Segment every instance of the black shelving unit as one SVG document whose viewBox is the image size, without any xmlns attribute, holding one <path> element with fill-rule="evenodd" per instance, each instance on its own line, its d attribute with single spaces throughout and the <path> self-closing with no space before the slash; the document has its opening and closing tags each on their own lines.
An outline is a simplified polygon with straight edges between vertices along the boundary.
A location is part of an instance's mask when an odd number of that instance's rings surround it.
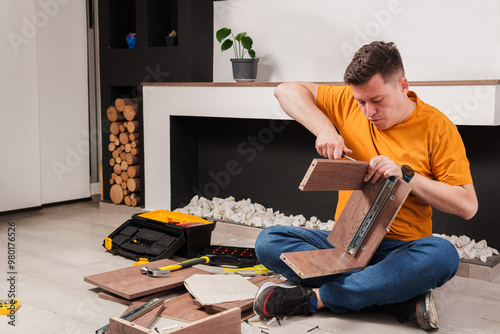
<svg viewBox="0 0 500 334">
<path fill-rule="evenodd" d="M 109 106 L 113 105 L 116 98 L 137 98 L 139 102 L 139 123 L 142 128 L 142 105 L 141 82 L 213 82 L 213 2 L 208 0 L 98 0 L 100 82 L 102 129 L 103 201 L 111 202 L 109 193 L 111 186 L 108 181 L 113 171 L 108 162 L 111 158 L 111 153 L 108 149 L 109 123 L 105 112 Z M 178 36 L 176 46 L 166 46 L 165 37 L 173 30 L 177 31 Z M 143 150 L 140 146 L 141 176 L 141 206 L 144 200 Z M 129 49 L 125 37 L 131 33 L 135 33 L 137 37 L 136 48 Z M 141 127 L 139 142 L 141 147 L 143 142 Z"/>
</svg>

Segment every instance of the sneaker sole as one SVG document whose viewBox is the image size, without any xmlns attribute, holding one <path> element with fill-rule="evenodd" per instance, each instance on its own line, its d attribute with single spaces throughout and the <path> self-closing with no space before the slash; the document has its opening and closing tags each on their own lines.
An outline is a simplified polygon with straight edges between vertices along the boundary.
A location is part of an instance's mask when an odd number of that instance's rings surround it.
<svg viewBox="0 0 500 334">
<path fill-rule="evenodd" d="M 438 329 L 439 327 L 439 321 L 436 304 L 435 305 L 435 300 L 431 291 L 429 291 L 429 293 L 425 296 L 426 308 L 428 311 L 426 315 L 429 317 L 428 321 L 432 329 Z"/>
</svg>

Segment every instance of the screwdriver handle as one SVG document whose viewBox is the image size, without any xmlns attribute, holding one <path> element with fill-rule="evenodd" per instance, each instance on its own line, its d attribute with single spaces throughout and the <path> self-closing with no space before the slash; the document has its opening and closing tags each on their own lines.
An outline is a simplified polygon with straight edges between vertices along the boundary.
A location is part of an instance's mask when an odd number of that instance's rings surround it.
<svg viewBox="0 0 500 334">
<path fill-rule="evenodd" d="M 160 270 L 168 270 L 172 271 L 193 266 L 193 265 L 209 263 L 210 259 L 208 256 L 203 256 L 201 257 L 188 260 L 174 264 L 158 268 Z"/>
</svg>

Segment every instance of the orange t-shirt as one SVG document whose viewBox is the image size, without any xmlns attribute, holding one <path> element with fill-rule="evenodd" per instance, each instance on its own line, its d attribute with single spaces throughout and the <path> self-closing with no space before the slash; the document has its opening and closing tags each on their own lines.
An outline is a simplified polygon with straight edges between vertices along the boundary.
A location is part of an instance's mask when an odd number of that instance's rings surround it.
<svg viewBox="0 0 500 334">
<path fill-rule="evenodd" d="M 408 97 L 417 104 L 412 114 L 403 122 L 385 130 L 379 130 L 367 119 L 359 108 L 350 88 L 346 86 L 332 86 L 320 85 L 317 94 L 317 105 L 333 123 L 343 138 L 347 147 L 353 150 L 352 157 L 357 160 L 368 161 L 375 156 L 384 155 L 400 165 L 406 164 L 412 167 L 414 171 L 430 179 L 440 181 L 450 185 L 462 185 L 472 183 L 472 179 L 464 145 L 456 126 L 445 115 L 435 108 L 421 101 L 414 92 L 408 91 Z M 410 194 L 392 224 L 385 237 L 402 240 L 413 240 L 432 235 L 432 209 L 428 204 Z M 351 191 L 339 191 L 339 197 L 335 217 L 336 221 L 349 199 Z"/>
</svg>

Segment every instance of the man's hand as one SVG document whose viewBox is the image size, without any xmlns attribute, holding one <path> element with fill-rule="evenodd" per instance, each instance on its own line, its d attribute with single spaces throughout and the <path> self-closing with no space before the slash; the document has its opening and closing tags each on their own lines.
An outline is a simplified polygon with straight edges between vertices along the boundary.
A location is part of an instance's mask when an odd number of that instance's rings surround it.
<svg viewBox="0 0 500 334">
<path fill-rule="evenodd" d="M 331 121 L 316 105 L 317 92 L 319 85 L 314 83 L 300 82 L 290 82 L 288 83 L 282 83 L 275 89 L 274 93 L 284 111 L 291 117 L 307 128 L 312 133 L 317 137 L 316 144 L 317 151 L 320 155 L 329 159 L 341 159 L 342 153 L 351 154 L 353 151 L 345 147 L 344 140 L 338 133 Z"/>
<path fill-rule="evenodd" d="M 335 128 L 328 129 L 322 130 L 317 133 L 316 145 L 316 149 L 319 154 L 324 157 L 330 159 L 341 159 L 343 153 L 350 154 L 353 152 L 345 146 L 344 139 L 336 132 Z"/>
<path fill-rule="evenodd" d="M 371 180 L 372 183 L 376 183 L 379 178 L 387 178 L 391 176 L 396 176 L 402 178 L 401 166 L 400 166 L 390 159 L 382 155 L 374 157 L 370 160 L 368 170 L 367 168 L 367 173 L 364 178 L 364 181 L 367 182 Z"/>
</svg>

